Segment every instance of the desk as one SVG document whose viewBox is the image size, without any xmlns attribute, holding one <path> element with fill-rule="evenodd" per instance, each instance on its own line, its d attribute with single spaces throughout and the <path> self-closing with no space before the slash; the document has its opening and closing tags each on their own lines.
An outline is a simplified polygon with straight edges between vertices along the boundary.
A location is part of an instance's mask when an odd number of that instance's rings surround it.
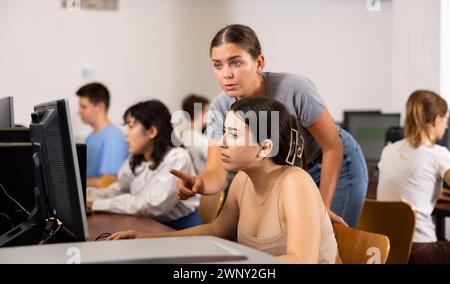
<svg viewBox="0 0 450 284">
<path fill-rule="evenodd" d="M 134 229 L 139 231 L 156 233 L 173 231 L 173 229 L 152 219 L 141 216 L 126 215 L 120 214 L 102 213 L 98 213 L 96 212 L 87 218 L 89 234 L 89 240 L 94 241 L 96 237 L 103 233 L 107 232 L 112 233 L 119 231 Z"/>
<path fill-rule="evenodd" d="M 154 238 L 112 241 L 90 242 L 82 242 L 40 245 L 0 248 L 0 264 L 13 263 L 17 264 L 22 263 L 58 263 L 62 264 L 69 263 L 147 263 L 162 264 L 205 263 L 227 263 L 278 264 L 285 263 L 270 255 L 246 246 L 226 240 L 209 236 L 194 236 L 186 237 Z"/>
</svg>

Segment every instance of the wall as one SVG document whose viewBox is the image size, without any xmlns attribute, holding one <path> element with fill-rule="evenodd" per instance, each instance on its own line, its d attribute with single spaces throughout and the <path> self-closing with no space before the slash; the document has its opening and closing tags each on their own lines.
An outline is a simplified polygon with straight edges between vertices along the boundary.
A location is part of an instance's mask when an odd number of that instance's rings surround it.
<svg viewBox="0 0 450 284">
<path fill-rule="evenodd" d="M 441 95 L 445 97 L 448 102 L 450 99 L 450 47 L 450 1 L 442 0 L 441 3 L 441 14 L 440 21 L 441 19 L 440 44 L 440 56 L 441 54 L 440 63 L 440 89 Z"/>
<path fill-rule="evenodd" d="M 393 66 L 393 75 L 392 98 L 390 106 L 387 109 L 392 111 L 403 110 L 406 101 L 410 93 L 417 89 L 430 89 L 439 93 L 440 87 L 440 0 L 393 0 L 393 49 L 392 56 Z"/>
<path fill-rule="evenodd" d="M 307 76 L 316 84 L 321 94 L 327 103 L 333 116 L 337 120 L 341 120 L 342 110 L 360 108 L 386 108 L 384 101 L 389 100 L 391 95 L 392 75 L 392 1 L 383 1 L 381 12 L 373 13 L 366 11 L 366 2 L 362 0 L 281 1 L 279 5 L 270 0 L 235 0 L 232 14 L 232 21 L 241 21 L 253 27 L 259 35 L 267 61 L 267 70 L 286 72 L 291 72 Z M 248 11 L 257 7 L 258 13 L 249 14 Z"/>
<path fill-rule="evenodd" d="M 74 131 L 78 141 L 89 132 L 91 128 L 84 126 L 76 114 L 77 100 L 75 93 L 79 86 L 90 80 L 99 80 L 106 83 L 112 95 L 111 117 L 115 123 L 122 124 L 121 117 L 126 107 L 140 100 L 151 98 L 159 98 L 167 104 L 172 111 L 179 107 L 181 97 L 193 90 L 212 97 L 220 91 L 210 71 L 210 63 L 208 57 L 208 42 L 217 27 L 208 25 L 213 20 L 222 25 L 226 22 L 220 18 L 227 16 L 227 7 L 221 2 L 201 1 L 146 0 L 120 1 L 119 11 L 93 11 L 70 12 L 62 9 L 59 0 L 34 1 L 30 0 L 1 0 L 0 8 L 0 96 L 14 95 L 17 123 L 28 124 L 32 106 L 41 102 L 61 98 L 69 98 L 71 106 Z M 84 68 L 91 70 L 92 75 L 87 80 L 81 75 Z M 222 11 L 219 16 L 213 13 L 217 8 Z"/>
<path fill-rule="evenodd" d="M 441 14 L 440 21 L 441 19 L 440 42 L 440 78 L 440 93 L 448 102 L 450 99 L 450 52 L 449 54 L 450 46 L 450 1 L 446 0 L 441 0 Z M 450 240 L 450 218 L 446 218 L 446 238 Z"/>
<path fill-rule="evenodd" d="M 1 0 L 0 5 L 0 96 L 15 95 L 16 117 L 17 123 L 28 124 L 32 106 L 43 101 L 64 97 L 69 98 L 72 107 L 74 130 L 79 140 L 91 130 L 75 115 L 77 100 L 74 94 L 79 86 L 89 80 L 100 80 L 108 85 L 113 97 L 110 113 L 114 122 L 120 125 L 122 112 L 134 102 L 149 98 L 160 98 L 174 111 L 178 108 L 181 98 L 189 92 L 200 92 L 212 98 L 220 91 L 210 71 L 209 50 L 210 40 L 218 29 L 229 23 L 243 23 L 252 26 L 259 35 L 267 63 L 266 70 L 298 73 L 309 77 L 317 86 L 336 120 L 341 120 L 343 109 L 379 108 L 385 111 L 401 111 L 406 97 L 412 89 L 419 87 L 439 89 L 439 0 L 382 0 L 381 12 L 367 12 L 365 0 L 185 0 L 146 0 L 120 1 L 117 12 L 98 11 L 69 12 L 62 9 L 59 0 L 34 1 L 30 0 Z M 92 76 L 83 79 L 82 71 L 87 68 L 92 70 Z"/>
</svg>

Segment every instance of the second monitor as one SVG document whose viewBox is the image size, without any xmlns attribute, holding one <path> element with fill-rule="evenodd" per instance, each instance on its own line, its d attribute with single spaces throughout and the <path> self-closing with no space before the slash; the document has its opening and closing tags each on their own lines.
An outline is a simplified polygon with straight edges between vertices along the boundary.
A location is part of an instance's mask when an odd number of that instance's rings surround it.
<svg viewBox="0 0 450 284">
<path fill-rule="evenodd" d="M 0 98 L 0 128 L 10 128 L 14 127 L 15 122 L 14 121 L 13 99 L 12 97 L 6 97 L 4 98 Z"/>
<path fill-rule="evenodd" d="M 400 114 L 398 113 L 389 114 L 377 113 L 364 113 L 362 112 L 353 114 L 348 117 L 348 130 L 360 145 L 367 162 L 377 162 L 380 158 L 382 150 L 385 145 L 385 135 L 387 130 L 391 127 L 400 125 Z"/>
</svg>

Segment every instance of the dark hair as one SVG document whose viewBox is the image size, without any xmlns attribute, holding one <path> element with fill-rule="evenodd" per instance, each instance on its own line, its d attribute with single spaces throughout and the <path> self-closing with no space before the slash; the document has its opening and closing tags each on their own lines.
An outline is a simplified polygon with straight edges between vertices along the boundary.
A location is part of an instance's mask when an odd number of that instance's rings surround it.
<svg viewBox="0 0 450 284">
<path fill-rule="evenodd" d="M 126 123 L 128 115 L 132 117 L 142 124 L 144 128 L 148 130 L 153 126 L 158 130 L 158 133 L 154 140 L 153 149 L 151 156 L 153 163 L 149 166 L 152 170 L 156 169 L 163 159 L 165 155 L 173 146 L 171 142 L 172 125 L 171 124 L 171 115 L 167 107 L 163 103 L 158 100 L 151 100 L 138 103 L 128 108 L 125 112 L 123 116 L 124 123 Z M 144 160 L 144 155 L 133 155 L 129 161 L 133 173 L 135 172 L 135 168 L 141 164 Z"/>
<path fill-rule="evenodd" d="M 407 102 L 406 107 L 405 130 L 405 136 L 409 143 L 416 149 L 421 143 L 421 133 L 424 132 L 428 137 L 430 139 L 428 124 L 432 123 L 437 116 L 444 116 L 447 114 L 448 108 L 446 101 L 434 92 L 426 90 L 417 90 L 410 95 Z"/>
<path fill-rule="evenodd" d="M 223 28 L 216 34 L 211 43 L 210 52 L 211 56 L 212 49 L 226 43 L 231 43 L 235 44 L 244 49 L 256 60 L 261 54 L 261 48 L 260 43 L 256 34 L 250 27 L 243 25 L 236 24 L 232 25 L 229 25 Z"/>
<path fill-rule="evenodd" d="M 103 102 L 105 105 L 106 110 L 108 110 L 110 101 L 110 97 L 108 89 L 102 84 L 100 83 L 94 82 L 96 83 L 91 83 L 83 86 L 76 92 L 77 96 L 82 97 L 87 97 L 91 103 L 96 104 Z"/>
<path fill-rule="evenodd" d="M 252 97 L 244 98 L 233 103 L 230 110 L 237 113 L 249 127 L 257 143 L 261 143 L 264 139 L 270 139 L 273 141 L 278 135 L 278 152 L 270 156 L 273 162 L 279 165 L 287 165 L 286 159 L 293 160 L 294 156 L 300 149 L 304 150 L 305 145 L 303 145 L 302 130 L 296 117 L 288 112 L 285 106 L 281 103 L 272 99 L 265 97 L 257 96 L 259 97 Z M 303 152 L 301 160 L 296 158 L 294 165 L 304 167 L 306 160 L 305 150 Z M 279 125 L 273 125 L 272 115 L 278 112 Z M 248 114 L 254 112 L 256 120 L 250 123 Z M 297 130 L 299 141 L 298 146 L 294 143 L 296 138 L 294 130 Z M 264 132 L 260 127 L 267 127 Z M 261 121 L 263 119 L 266 121 Z"/>
<path fill-rule="evenodd" d="M 191 120 L 192 120 L 199 114 L 195 112 L 195 104 L 202 104 L 202 109 L 205 105 L 209 105 L 209 100 L 205 97 L 194 94 L 191 94 L 182 100 L 182 110 L 188 113 L 189 116 Z"/>
</svg>

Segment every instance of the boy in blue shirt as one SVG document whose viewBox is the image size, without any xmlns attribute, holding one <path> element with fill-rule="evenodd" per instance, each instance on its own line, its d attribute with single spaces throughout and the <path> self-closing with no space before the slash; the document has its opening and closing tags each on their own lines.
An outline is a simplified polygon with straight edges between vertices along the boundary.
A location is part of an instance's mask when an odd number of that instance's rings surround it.
<svg viewBox="0 0 450 284">
<path fill-rule="evenodd" d="M 79 114 L 83 122 L 90 125 L 95 130 L 86 138 L 87 150 L 87 186 L 104 187 L 117 180 L 117 174 L 120 168 L 128 156 L 128 148 L 122 131 L 112 124 L 107 115 L 110 100 L 110 96 L 106 87 L 99 83 L 90 83 L 80 88 L 76 93 L 79 98 Z"/>
</svg>

